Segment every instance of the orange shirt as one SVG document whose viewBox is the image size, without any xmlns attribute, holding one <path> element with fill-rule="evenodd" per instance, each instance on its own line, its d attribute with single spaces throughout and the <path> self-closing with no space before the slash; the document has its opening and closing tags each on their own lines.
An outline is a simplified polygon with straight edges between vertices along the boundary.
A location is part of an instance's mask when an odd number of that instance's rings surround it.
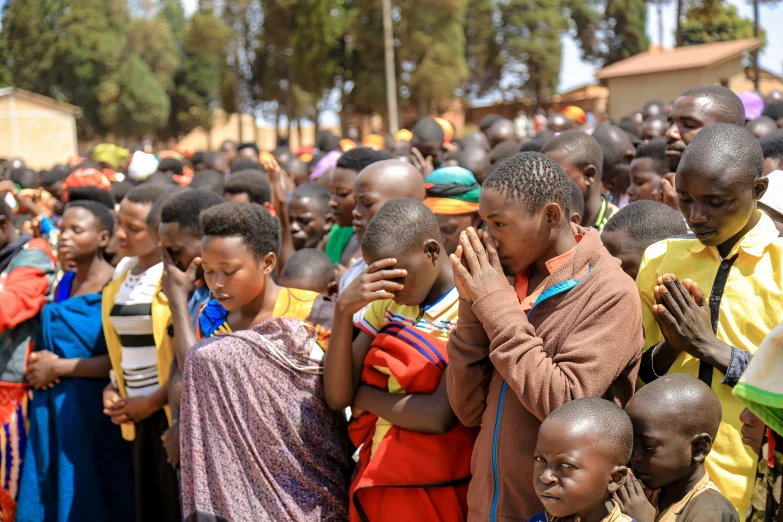
<svg viewBox="0 0 783 522">
<path fill-rule="evenodd" d="M 538 298 L 546 287 L 547 278 L 528 296 L 528 287 L 530 272 L 529 268 L 525 273 L 517 274 L 515 282 L 515 290 L 522 306 L 523 312 L 528 313 L 532 308 Z M 575 247 L 568 251 L 547 261 L 546 267 L 550 275 L 554 273 L 559 268 L 572 257 L 577 247 Z M 583 235 L 579 234 L 574 236 L 578 244 Z"/>
</svg>

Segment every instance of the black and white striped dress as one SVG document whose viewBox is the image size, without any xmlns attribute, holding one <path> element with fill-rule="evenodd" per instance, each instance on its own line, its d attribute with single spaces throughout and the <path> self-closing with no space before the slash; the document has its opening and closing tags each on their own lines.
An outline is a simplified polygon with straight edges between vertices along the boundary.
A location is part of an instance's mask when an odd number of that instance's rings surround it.
<svg viewBox="0 0 783 522">
<path fill-rule="evenodd" d="M 111 323 L 120 339 L 122 350 L 122 371 L 128 398 L 152 395 L 158 388 L 157 348 L 154 341 L 151 308 L 156 288 L 161 278 L 163 270 L 163 263 L 155 265 L 139 275 L 133 275 L 131 272 L 138 262 L 135 258 L 124 259 L 117 268 L 116 275 L 121 278 L 125 274 L 123 282 L 117 294 L 110 316 Z"/>
</svg>

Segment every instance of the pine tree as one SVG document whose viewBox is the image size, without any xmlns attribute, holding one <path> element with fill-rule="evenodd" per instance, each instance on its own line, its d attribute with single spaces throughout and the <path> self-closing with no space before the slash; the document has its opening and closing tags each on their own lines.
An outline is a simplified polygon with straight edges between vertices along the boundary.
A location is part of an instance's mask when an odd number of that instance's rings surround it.
<svg viewBox="0 0 783 522">
<path fill-rule="evenodd" d="M 463 96 L 467 99 L 477 97 L 497 88 L 500 81 L 504 60 L 500 53 L 500 44 L 497 37 L 497 29 L 495 20 L 496 10 L 494 0 L 467 0 L 465 27 L 465 60 L 468 68 L 469 74 L 463 88 Z"/>
<path fill-rule="evenodd" d="M 566 0 L 565 5 L 568 11 L 585 59 L 599 65 L 606 66 L 647 50 L 649 46 L 649 38 L 646 34 L 647 7 L 645 0 Z"/>
</svg>

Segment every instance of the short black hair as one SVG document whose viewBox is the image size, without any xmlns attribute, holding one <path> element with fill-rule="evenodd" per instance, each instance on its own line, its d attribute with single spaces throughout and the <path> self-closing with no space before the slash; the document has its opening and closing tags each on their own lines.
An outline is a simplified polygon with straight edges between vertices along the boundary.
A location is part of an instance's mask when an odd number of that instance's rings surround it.
<svg viewBox="0 0 783 522">
<path fill-rule="evenodd" d="M 665 375 L 638 390 L 630 401 L 646 401 L 647 408 L 641 408 L 646 411 L 654 418 L 667 419 L 677 421 L 677 432 L 686 436 L 704 433 L 709 434 L 714 440 L 717 435 L 722 416 L 722 405 L 712 388 L 699 379 L 686 374 L 675 373 Z M 691 430 L 690 434 L 682 432 L 686 430 Z"/>
<path fill-rule="evenodd" d="M 490 150 L 490 163 L 493 165 L 498 163 L 518 153 L 520 144 L 515 141 L 502 141 Z"/>
<path fill-rule="evenodd" d="M 203 151 L 195 151 L 189 160 L 192 165 L 196 165 L 201 163 L 205 163 L 205 154 L 207 154 Z"/>
<path fill-rule="evenodd" d="M 111 193 L 114 198 L 116 202 L 121 202 L 124 198 L 136 185 L 128 180 L 120 182 L 112 182 L 111 187 Z M 73 189 L 70 189 L 69 192 L 70 193 Z"/>
<path fill-rule="evenodd" d="M 579 130 L 571 130 L 562 133 L 548 141 L 543 147 L 541 153 L 554 152 L 562 152 L 567 154 L 570 161 L 572 161 L 580 170 L 585 168 L 589 165 L 593 165 L 596 169 L 596 177 L 595 182 L 600 182 L 603 169 L 603 151 L 598 141 L 593 137 Z"/>
<path fill-rule="evenodd" d="M 634 140 L 640 140 L 642 134 L 641 130 L 632 117 L 625 117 L 621 119 L 618 125 L 621 128 Z"/>
<path fill-rule="evenodd" d="M 158 171 L 163 172 L 170 172 L 176 175 L 181 175 L 183 171 L 183 164 L 178 160 L 174 158 L 164 158 L 159 162 L 158 167 Z"/>
<path fill-rule="evenodd" d="M 145 179 L 139 182 L 140 185 L 158 185 L 164 187 L 180 186 L 174 179 L 172 173 L 168 172 L 164 172 L 159 170 L 149 176 Z M 162 188 L 161 190 L 166 190 L 166 188 Z"/>
<path fill-rule="evenodd" d="M 225 176 L 217 171 L 211 170 L 201 170 L 193 176 L 193 178 L 190 184 L 190 188 L 195 188 L 213 192 L 217 194 L 223 195 L 223 191 L 225 180 Z"/>
<path fill-rule="evenodd" d="M 224 202 L 222 198 L 213 192 L 206 191 L 198 189 L 187 189 L 167 199 L 161 208 L 160 223 L 177 223 L 180 230 L 185 230 L 196 235 L 201 235 L 199 216 L 206 209 Z"/>
<path fill-rule="evenodd" d="M 84 186 L 80 187 L 74 187 L 68 190 L 69 200 L 74 201 L 91 201 L 99 203 L 103 205 L 109 209 L 114 210 L 116 204 L 116 200 L 113 194 L 106 190 L 93 186 Z"/>
<path fill-rule="evenodd" d="M 297 251 L 286 262 L 280 275 L 281 283 L 285 280 L 292 281 L 306 281 L 313 286 L 321 288 L 325 288 L 335 280 L 335 269 L 334 265 L 328 256 L 319 250 L 311 248 L 305 248 Z"/>
<path fill-rule="evenodd" d="M 362 251 L 375 254 L 386 253 L 407 253 L 420 249 L 428 239 L 436 239 L 442 244 L 437 218 L 433 212 L 419 200 L 408 198 L 395 198 L 386 202 L 369 222 L 362 241 Z"/>
<path fill-rule="evenodd" d="M 783 161 L 783 128 L 764 137 L 760 140 L 760 144 L 764 158 L 771 158 L 778 161 Z"/>
<path fill-rule="evenodd" d="M 504 118 L 503 116 L 496 114 L 492 113 L 486 115 L 480 120 L 479 127 L 482 132 L 488 130 L 495 122 Z"/>
<path fill-rule="evenodd" d="M 664 102 L 660 100 L 648 100 L 644 105 L 642 109 L 642 113 L 643 112 L 654 106 L 658 107 L 662 112 L 665 106 Z"/>
<path fill-rule="evenodd" d="M 584 216 L 585 205 L 584 196 L 581 189 L 575 181 L 569 177 L 569 182 L 571 189 L 570 209 L 571 213 L 577 212 L 580 216 Z"/>
<path fill-rule="evenodd" d="M 32 169 L 26 168 L 17 168 L 12 170 L 11 170 L 9 178 L 12 181 L 23 189 L 31 189 L 38 188 L 40 181 L 38 173 Z"/>
<path fill-rule="evenodd" d="M 368 147 L 357 147 L 344 153 L 337 162 L 335 167 L 354 171 L 358 173 L 368 166 L 376 162 L 391 159 L 393 158 L 387 151 L 376 151 Z"/>
<path fill-rule="evenodd" d="M 443 129 L 435 119 L 427 117 L 418 121 L 412 130 L 413 135 L 424 142 L 432 141 L 439 142 L 442 146 L 445 140 L 445 135 Z"/>
<path fill-rule="evenodd" d="M 144 184 L 136 187 L 129 191 L 125 198 L 132 203 L 153 205 L 160 198 L 165 195 L 166 190 L 162 190 L 161 185 L 151 184 Z"/>
<path fill-rule="evenodd" d="M 260 151 L 258 147 L 255 143 L 251 142 L 246 142 L 239 144 L 237 148 L 236 147 L 237 152 L 238 152 L 244 149 L 253 149 L 257 155 L 261 152 Z"/>
<path fill-rule="evenodd" d="M 279 254 L 281 238 L 280 222 L 275 218 L 263 207 L 254 203 L 225 202 L 208 209 L 201 213 L 200 222 L 204 236 L 223 237 L 240 237 L 258 260 L 270 253 Z"/>
<path fill-rule="evenodd" d="M 54 185 L 59 182 L 63 182 L 72 171 L 70 168 L 64 165 L 55 165 L 52 169 L 40 175 L 40 185 L 45 188 Z"/>
<path fill-rule="evenodd" d="M 72 200 L 65 208 L 66 211 L 71 208 L 83 208 L 90 212 L 97 219 L 101 226 L 101 231 L 108 231 L 109 235 L 113 235 L 114 225 L 114 219 L 110 209 L 103 204 L 102 203 L 90 200 Z"/>
<path fill-rule="evenodd" d="M 541 152 L 546 143 L 546 140 L 538 138 L 525 138 L 520 144 L 518 152 Z"/>
<path fill-rule="evenodd" d="M 758 134 L 754 131 L 761 131 L 763 135 L 766 135 L 776 131 L 778 128 L 776 121 L 771 118 L 767 116 L 760 116 L 759 118 L 747 122 L 745 127 L 756 135 Z"/>
<path fill-rule="evenodd" d="M 776 121 L 783 118 L 783 100 L 779 100 L 777 101 L 773 101 L 767 104 L 763 112 L 763 116 L 767 116 Z"/>
<path fill-rule="evenodd" d="M 316 183 L 307 183 L 295 188 L 295 189 L 291 195 L 291 199 L 296 198 L 312 198 L 317 202 L 324 216 L 326 216 L 330 211 L 329 205 L 330 195 L 329 191 L 321 185 Z"/>
<path fill-rule="evenodd" d="M 340 144 L 340 138 L 328 131 L 322 131 L 318 133 L 316 140 L 316 146 L 319 150 L 327 152 L 334 150 L 339 148 Z"/>
<path fill-rule="evenodd" d="M 654 171 L 660 176 L 666 176 L 670 171 L 666 155 L 666 139 L 660 138 L 640 143 L 637 149 L 635 159 L 647 158 L 652 162 Z"/>
<path fill-rule="evenodd" d="M 505 196 L 506 200 L 523 203 L 532 214 L 552 202 L 559 203 L 562 207 L 567 221 L 570 214 L 570 195 L 571 189 L 568 176 L 557 162 L 541 153 L 531 152 L 524 152 L 512 157 L 501 164 L 487 177 L 483 186 L 483 190 L 493 189 Z"/>
<path fill-rule="evenodd" d="M 164 187 L 158 185 L 157 187 L 161 195 L 153 203 L 147 218 L 147 227 L 152 230 L 154 234 L 158 234 L 158 228 L 161 221 L 161 217 L 162 209 L 169 200 L 178 194 L 186 190 L 182 186 Z"/>
<path fill-rule="evenodd" d="M 680 97 L 708 98 L 713 102 L 717 109 L 716 116 L 720 118 L 720 121 L 737 125 L 744 126 L 745 122 L 745 111 L 744 106 L 737 94 L 725 87 L 712 85 L 695 87 L 687 90 Z"/>
<path fill-rule="evenodd" d="M 238 172 L 246 170 L 254 170 L 258 171 L 265 172 L 264 167 L 257 161 L 250 159 L 241 158 L 235 161 L 231 164 L 230 169 L 231 172 Z"/>
<path fill-rule="evenodd" d="M 684 234 L 687 230 L 685 221 L 679 212 L 664 204 L 648 200 L 640 200 L 629 204 L 621 209 L 611 217 L 605 226 L 603 232 L 623 231 L 626 235 L 628 249 L 635 251 L 644 251 L 651 245 L 668 237 Z"/>
<path fill-rule="evenodd" d="M 702 129 L 696 134 L 683 153 L 678 168 L 678 172 L 682 171 L 686 164 L 697 165 L 715 172 L 723 170 L 746 176 L 748 181 L 754 181 L 762 176 L 764 168 L 763 164 L 764 158 L 759 140 L 743 126 L 727 123 L 714 123 Z"/>
<path fill-rule="evenodd" d="M 633 449 L 633 426 L 630 418 L 623 408 L 613 402 L 600 398 L 591 397 L 587 398 L 580 398 L 569 401 L 557 408 L 546 418 L 544 422 L 551 419 L 560 420 L 573 425 L 577 424 L 596 433 L 596 443 L 608 445 L 612 454 L 617 456 L 616 465 L 624 465 L 630 460 Z"/>
<path fill-rule="evenodd" d="M 243 170 L 232 174 L 223 184 L 223 194 L 229 194 L 233 195 L 247 193 L 251 203 L 262 205 L 271 202 L 272 187 L 264 172 L 259 170 Z"/>
</svg>

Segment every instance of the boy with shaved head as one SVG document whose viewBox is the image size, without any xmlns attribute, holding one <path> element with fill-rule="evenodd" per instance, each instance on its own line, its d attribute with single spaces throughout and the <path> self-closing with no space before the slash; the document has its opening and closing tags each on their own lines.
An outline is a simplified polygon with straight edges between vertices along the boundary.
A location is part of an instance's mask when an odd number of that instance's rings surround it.
<svg viewBox="0 0 783 522">
<path fill-rule="evenodd" d="M 778 324 L 783 316 L 783 242 L 772 220 L 757 208 L 757 202 L 767 189 L 769 179 L 762 177 L 763 157 L 758 140 L 744 127 L 726 123 L 714 123 L 699 131 L 685 150 L 676 172 L 676 186 L 681 214 L 696 237 L 674 237 L 655 244 L 646 249 L 637 278 L 637 286 L 642 298 L 645 347 L 639 378 L 648 383 L 667 374 L 684 373 L 698 378 L 713 389 L 723 406 L 723 419 L 705 468 L 715 483 L 742 515 L 746 512 L 752 491 L 748 486 L 755 473 L 756 456 L 751 448 L 743 445 L 739 417 L 743 407 L 730 393 L 750 358 L 766 335 Z"/>
<path fill-rule="evenodd" d="M 359 241 L 363 240 L 365 230 L 370 221 L 385 202 L 398 197 L 404 197 L 423 200 L 426 194 L 424 180 L 420 172 L 409 163 L 399 160 L 383 160 L 371 164 L 363 169 L 356 178 L 354 192 L 355 206 L 352 213 L 354 230 Z M 339 290 L 342 294 L 351 282 L 368 274 L 362 274 L 369 267 L 361 256 L 351 265 L 342 277 L 339 284 Z M 356 313 L 356 322 L 361 318 L 362 310 Z"/>
<path fill-rule="evenodd" d="M 534 453 L 533 487 L 546 512 L 532 518 L 529 522 L 545 522 L 552 517 L 577 520 L 581 522 L 631 522 L 631 518 L 623 514 L 617 501 L 610 503 L 612 499 L 631 479 L 628 475 L 627 464 L 632 452 L 633 442 L 633 431 L 631 421 L 623 409 L 612 402 L 598 398 L 582 398 L 568 402 L 553 411 L 540 426 Z M 638 522 L 653 522 L 651 519 Z"/>
<path fill-rule="evenodd" d="M 653 492 L 649 500 L 636 488 L 629 487 L 628 483 L 618 491 L 617 498 L 624 513 L 640 522 L 670 521 L 675 522 L 694 522 L 704 520 L 738 522 L 739 516 L 736 510 L 711 481 L 709 473 L 705 469 L 705 460 L 710 453 L 719 429 L 722 413 L 721 402 L 712 390 L 699 379 L 683 374 L 674 374 L 665 376 L 644 387 L 627 403 L 626 410 L 633 424 L 634 440 L 631 467 L 635 477 Z"/>
<path fill-rule="evenodd" d="M 590 226 L 602 230 L 608 220 L 617 210 L 602 193 L 601 184 L 604 161 L 603 153 L 599 144 L 594 138 L 580 131 L 573 130 L 565 132 L 549 141 L 541 151 L 557 162 L 574 182 L 581 188 L 584 199 L 584 211 L 582 215 L 582 226 Z"/>
</svg>

